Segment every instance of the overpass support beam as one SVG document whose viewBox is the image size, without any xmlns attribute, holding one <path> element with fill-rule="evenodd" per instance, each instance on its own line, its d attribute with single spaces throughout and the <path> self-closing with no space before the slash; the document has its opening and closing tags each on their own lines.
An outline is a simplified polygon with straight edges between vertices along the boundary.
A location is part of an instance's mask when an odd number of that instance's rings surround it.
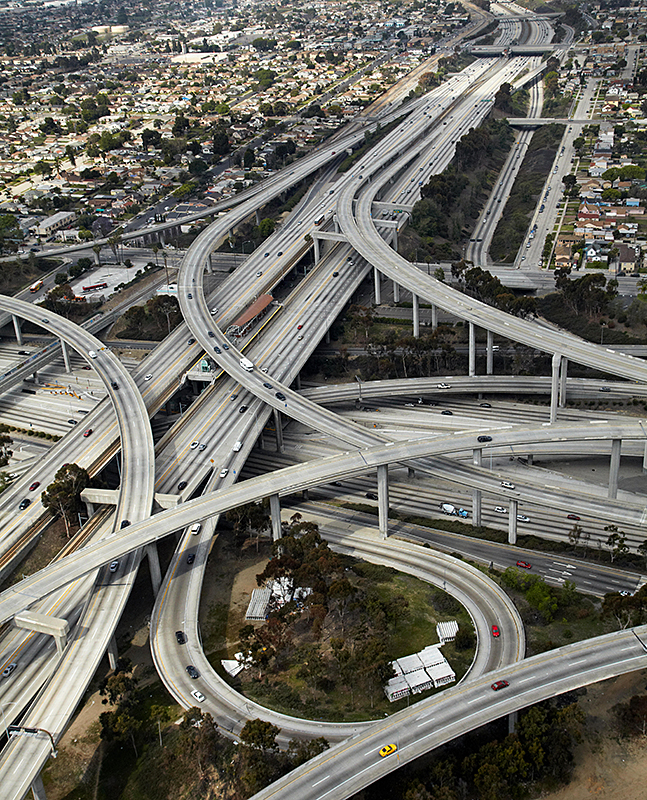
<svg viewBox="0 0 647 800">
<path fill-rule="evenodd" d="M 317 265 L 320 259 L 320 247 L 318 238 L 314 237 L 313 239 L 314 249 L 314 264 Z"/>
<path fill-rule="evenodd" d="M 419 301 L 419 297 L 415 294 L 413 294 L 413 334 L 414 338 L 420 338 L 420 320 Z"/>
<path fill-rule="evenodd" d="M 379 531 L 381 538 L 386 539 L 388 535 L 389 490 L 388 487 L 388 464 L 377 466 L 378 511 Z"/>
<path fill-rule="evenodd" d="M 517 524 L 518 502 L 519 501 L 511 499 L 509 507 L 509 518 L 508 541 L 509 544 L 516 544 L 517 538 Z"/>
<path fill-rule="evenodd" d="M 431 318 L 432 330 L 436 330 L 438 326 L 438 312 L 436 304 L 432 304 L 431 311 Z"/>
<path fill-rule="evenodd" d="M 148 558 L 149 567 L 153 591 L 156 597 L 158 593 L 161 585 L 161 570 L 158 552 L 156 542 L 153 542 L 145 546 L 145 551 Z"/>
<path fill-rule="evenodd" d="M 493 375 L 493 335 L 492 331 L 488 330 L 487 332 L 486 353 L 486 375 Z"/>
<path fill-rule="evenodd" d="M 375 305 L 381 305 L 381 275 L 378 269 L 375 267 L 373 268 L 374 278 L 374 291 L 375 297 L 374 301 Z"/>
<path fill-rule="evenodd" d="M 66 342 L 62 339 L 60 339 L 60 343 L 64 361 L 65 371 L 69 373 L 72 371 L 71 368 L 69 353 L 68 348 Z"/>
<path fill-rule="evenodd" d="M 559 397 L 559 407 L 561 408 L 565 407 L 566 399 L 567 380 L 568 360 L 566 357 L 562 357 L 561 361 L 560 372 Z"/>
<path fill-rule="evenodd" d="M 107 650 L 109 665 L 111 670 L 116 670 L 118 657 L 118 651 L 116 639 L 115 635 L 113 634 L 110 639 Z"/>
<path fill-rule="evenodd" d="M 19 345 L 23 345 L 23 340 L 21 326 L 21 322 L 20 318 L 15 315 L 12 315 L 12 320 L 17 341 Z"/>
<path fill-rule="evenodd" d="M 619 469 L 620 465 L 621 447 L 622 439 L 613 439 L 612 444 L 610 460 L 608 492 L 608 498 L 613 499 L 617 498 Z"/>
<path fill-rule="evenodd" d="M 473 322 L 468 322 L 468 342 L 469 346 L 468 363 L 468 377 L 474 377 L 476 373 L 476 353 L 475 330 L 475 326 Z"/>
<path fill-rule="evenodd" d="M 275 423 L 276 443 L 276 450 L 279 454 L 283 452 L 282 418 L 281 412 L 276 409 L 273 409 L 274 419 Z"/>
<path fill-rule="evenodd" d="M 395 281 L 393 281 L 393 299 L 394 303 L 399 303 L 400 301 L 400 285 Z"/>
<path fill-rule="evenodd" d="M 550 418 L 550 423 L 555 423 L 557 418 L 558 396 L 559 376 L 561 361 L 561 354 L 555 353 L 552 359 L 551 384 Z"/>
<path fill-rule="evenodd" d="M 206 264 L 206 270 L 208 274 L 213 274 L 213 268 L 212 253 L 209 253 L 207 257 Z"/>
<path fill-rule="evenodd" d="M 270 511 L 273 541 L 279 541 L 282 537 L 281 514 L 281 508 L 279 494 L 273 494 L 269 496 L 270 506 Z"/>
<path fill-rule="evenodd" d="M 40 773 L 31 783 L 31 788 L 34 800 L 47 800 L 47 797 L 43 783 Z"/>
</svg>

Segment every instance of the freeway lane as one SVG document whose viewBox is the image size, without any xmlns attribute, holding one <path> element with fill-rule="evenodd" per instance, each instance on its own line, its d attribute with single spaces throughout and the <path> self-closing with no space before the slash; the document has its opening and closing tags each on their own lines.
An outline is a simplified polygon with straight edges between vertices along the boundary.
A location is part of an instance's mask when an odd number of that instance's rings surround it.
<svg viewBox="0 0 647 800">
<path fill-rule="evenodd" d="M 343 800 L 404 764 L 468 731 L 527 706 L 585 685 L 647 667 L 647 625 L 578 643 L 529 658 L 514 665 L 457 686 L 373 725 L 367 730 L 321 754 L 253 796 L 253 800 L 271 800 L 288 796 L 293 800 Z M 398 745 L 397 754 L 381 759 L 378 750 L 390 741 Z M 509 681 L 510 687 L 497 692 L 491 690 L 490 683 L 501 678 Z"/>
</svg>

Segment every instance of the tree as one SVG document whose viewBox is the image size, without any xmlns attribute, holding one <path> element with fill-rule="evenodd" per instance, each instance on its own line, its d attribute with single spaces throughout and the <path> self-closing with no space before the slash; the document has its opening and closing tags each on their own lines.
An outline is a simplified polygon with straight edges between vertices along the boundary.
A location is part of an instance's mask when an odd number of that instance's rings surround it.
<svg viewBox="0 0 647 800">
<path fill-rule="evenodd" d="M 626 534 L 618 529 L 616 525 L 611 524 L 604 527 L 604 531 L 610 533 L 605 544 L 610 548 L 611 562 L 613 562 L 619 556 L 625 555 L 629 552 L 629 548 L 626 545 Z"/>
<path fill-rule="evenodd" d="M 247 746 L 257 750 L 268 751 L 274 751 L 278 750 L 278 745 L 276 741 L 276 737 L 280 732 L 280 728 L 267 721 L 262 720 L 257 718 L 246 722 L 240 733 L 240 740 Z"/>
<path fill-rule="evenodd" d="M 637 551 L 639 555 L 643 556 L 646 560 L 647 563 L 647 540 L 645 540 L 637 547 Z"/>
<path fill-rule="evenodd" d="M 264 239 L 270 236 L 274 231 L 276 224 L 273 218 L 265 218 L 261 220 L 258 226 L 258 231 L 260 236 Z"/>
<path fill-rule="evenodd" d="M 147 128 L 143 130 L 141 135 L 143 148 L 146 153 L 149 147 L 158 148 L 162 140 L 161 133 L 157 130 L 152 130 Z"/>
<path fill-rule="evenodd" d="M 41 495 L 41 501 L 44 507 L 53 514 L 60 514 L 64 521 L 67 537 L 70 537 L 70 521 L 80 505 L 80 493 L 88 486 L 90 478 L 88 472 L 83 468 L 73 463 L 62 465 L 57 472 L 53 481 Z"/>
<path fill-rule="evenodd" d="M 4 466 L 8 464 L 9 460 L 13 454 L 13 451 L 9 448 L 14 442 L 8 434 L 9 429 L 5 424 L 0 424 L 0 466 Z"/>
</svg>

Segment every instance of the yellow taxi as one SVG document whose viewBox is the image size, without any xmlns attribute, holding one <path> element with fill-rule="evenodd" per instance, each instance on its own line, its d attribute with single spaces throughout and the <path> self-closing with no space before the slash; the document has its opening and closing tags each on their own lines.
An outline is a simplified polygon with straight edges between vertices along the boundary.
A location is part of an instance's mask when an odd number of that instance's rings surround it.
<svg viewBox="0 0 647 800">
<path fill-rule="evenodd" d="M 397 745 L 392 743 L 383 746 L 379 751 L 379 755 L 383 758 L 397 751 Z"/>
</svg>

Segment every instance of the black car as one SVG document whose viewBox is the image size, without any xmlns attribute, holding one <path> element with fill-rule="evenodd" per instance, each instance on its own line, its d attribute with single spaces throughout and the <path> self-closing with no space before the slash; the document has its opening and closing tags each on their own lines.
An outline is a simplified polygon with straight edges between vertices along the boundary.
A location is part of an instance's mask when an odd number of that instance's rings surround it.
<svg viewBox="0 0 647 800">
<path fill-rule="evenodd" d="M 372 492 L 367 492 L 365 495 L 366 498 L 373 500 L 378 500 L 378 496 L 376 493 Z"/>
<path fill-rule="evenodd" d="M 453 415 L 453 413 L 452 411 L 448 409 L 445 409 L 441 411 L 442 416 L 443 415 Z"/>
<path fill-rule="evenodd" d="M 193 345 L 195 342 L 196 341 L 195 338 L 191 337 L 193 338 L 189 338 L 187 344 L 189 345 Z"/>
<path fill-rule="evenodd" d="M 340 487 L 343 485 L 342 482 L 338 481 L 332 481 L 331 484 L 332 485 Z"/>
<path fill-rule="evenodd" d="M 183 480 L 178 483 L 178 489 L 181 490 L 187 487 L 187 481 Z"/>
<path fill-rule="evenodd" d="M 68 419 L 67 422 L 72 425 L 76 425 L 77 423 L 78 422 L 74 419 Z"/>
<path fill-rule="evenodd" d="M 189 664 L 186 668 L 187 673 L 188 673 L 191 678 L 196 679 L 200 677 L 200 675 L 198 671 L 194 666 L 190 665 Z"/>
<path fill-rule="evenodd" d="M 482 435 L 477 437 L 477 441 L 480 442 L 488 442 L 492 441 L 492 436 Z"/>
<path fill-rule="evenodd" d="M 186 637 L 183 631 L 176 631 L 175 634 L 178 644 L 185 644 L 186 642 Z"/>
<path fill-rule="evenodd" d="M 188 292 L 190 293 L 187 293 L 187 295 L 188 299 L 193 299 L 192 293 Z"/>
<path fill-rule="evenodd" d="M 227 343 L 223 343 L 223 349 L 225 350 L 229 350 L 229 347 Z"/>
<path fill-rule="evenodd" d="M 333 277 L 337 277 L 339 274 L 339 272 L 338 271 L 334 271 L 332 274 Z"/>
<path fill-rule="evenodd" d="M 214 338 L 215 337 L 215 333 L 212 331 L 208 331 L 208 335 L 210 338 Z"/>
<path fill-rule="evenodd" d="M 272 385 L 264 381 L 263 386 L 268 389 L 272 389 L 273 387 Z"/>
<path fill-rule="evenodd" d="M 195 560 L 195 553 L 189 553 L 187 557 L 187 564 L 193 564 Z"/>
<path fill-rule="evenodd" d="M 221 354 L 222 351 L 221 350 L 216 344 L 214 347 L 214 349 L 215 353 L 220 354 Z"/>
<path fill-rule="evenodd" d="M 114 389 L 118 389 L 118 383 L 115 381 L 111 381 L 111 387 Z"/>
<path fill-rule="evenodd" d="M 281 392 L 277 392 L 275 395 L 279 400 L 284 401 L 286 400 L 286 397 Z"/>
<path fill-rule="evenodd" d="M 490 403 L 484 402 L 483 402 L 478 405 L 481 407 L 486 408 L 490 408 L 492 407 Z"/>
<path fill-rule="evenodd" d="M 239 408 L 239 412 L 242 413 L 244 413 L 248 408 L 248 406 L 246 405 L 241 405 Z"/>
<path fill-rule="evenodd" d="M 31 501 L 29 498 L 25 498 L 20 502 L 19 506 L 19 510 L 23 510 L 25 509 L 30 505 Z"/>
<path fill-rule="evenodd" d="M 126 519 L 123 519 L 121 523 L 120 528 L 123 529 L 131 525 L 131 524 L 130 520 Z"/>
</svg>

